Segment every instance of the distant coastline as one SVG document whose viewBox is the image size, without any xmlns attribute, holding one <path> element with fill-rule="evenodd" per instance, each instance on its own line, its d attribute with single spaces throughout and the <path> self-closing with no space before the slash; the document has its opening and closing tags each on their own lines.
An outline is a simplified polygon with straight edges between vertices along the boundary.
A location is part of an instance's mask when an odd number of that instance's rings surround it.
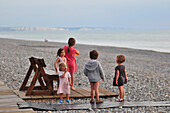
<svg viewBox="0 0 170 113">
<path fill-rule="evenodd" d="M 67 31 L 71 30 L 69 31 L 74 30 L 101 30 L 116 29 L 124 29 L 122 28 L 106 28 L 92 27 L 29 27 L 26 26 L 22 27 L 0 27 L 0 31 Z"/>
<path fill-rule="evenodd" d="M 65 30 L 59 29 L 36 29 L 41 31 L 32 31 L 35 30 L 35 29 L 28 28 L 24 28 L 22 29 L 17 29 L 20 30 L 24 30 L 22 31 L 1 31 L 0 29 L 0 37 L 3 38 L 17 39 L 26 40 L 32 40 L 43 41 L 45 40 L 51 42 L 65 42 L 67 41 L 69 37 L 73 37 L 77 39 L 77 43 L 80 44 L 94 45 L 105 46 L 119 47 L 128 48 L 157 51 L 162 52 L 166 52 L 170 53 L 170 40 L 169 38 L 170 34 L 170 30 L 97 30 L 95 29 L 89 30 L 81 28 L 72 28 L 71 30 L 63 29 Z M 56 30 L 57 31 L 52 31 L 52 30 Z M 31 31 L 28 30 L 33 30 Z M 45 30 L 43 31 L 40 30 Z"/>
</svg>

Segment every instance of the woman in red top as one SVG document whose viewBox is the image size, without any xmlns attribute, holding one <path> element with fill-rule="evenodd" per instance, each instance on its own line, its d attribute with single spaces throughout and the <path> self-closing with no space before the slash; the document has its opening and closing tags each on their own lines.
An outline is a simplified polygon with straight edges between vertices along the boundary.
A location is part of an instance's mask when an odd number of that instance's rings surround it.
<svg viewBox="0 0 170 113">
<path fill-rule="evenodd" d="M 68 46 L 64 46 L 65 54 L 66 59 L 67 57 L 68 68 L 68 72 L 70 72 L 71 76 L 71 89 L 75 89 L 74 86 L 74 72 L 77 72 L 77 65 L 75 57 L 75 55 L 79 55 L 79 51 L 72 47 L 76 46 L 75 45 L 75 41 L 76 42 L 74 38 L 69 38 L 68 42 Z"/>
</svg>

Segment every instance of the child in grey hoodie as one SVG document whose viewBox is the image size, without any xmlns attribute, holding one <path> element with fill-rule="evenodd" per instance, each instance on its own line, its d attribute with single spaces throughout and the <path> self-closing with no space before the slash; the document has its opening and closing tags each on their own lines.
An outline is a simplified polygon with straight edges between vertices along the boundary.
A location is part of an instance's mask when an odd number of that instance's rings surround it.
<svg viewBox="0 0 170 113">
<path fill-rule="evenodd" d="M 103 103 L 103 100 L 100 100 L 99 97 L 99 82 L 101 78 L 104 81 L 105 76 L 103 71 L 103 67 L 102 69 L 100 62 L 95 59 L 97 59 L 99 54 L 96 50 L 92 50 L 91 52 L 90 50 L 90 60 L 85 64 L 84 73 L 88 78 L 91 86 L 91 96 L 92 98 L 90 102 L 93 103 L 94 103 L 94 93 L 95 91 L 96 99 L 96 103 Z"/>
</svg>

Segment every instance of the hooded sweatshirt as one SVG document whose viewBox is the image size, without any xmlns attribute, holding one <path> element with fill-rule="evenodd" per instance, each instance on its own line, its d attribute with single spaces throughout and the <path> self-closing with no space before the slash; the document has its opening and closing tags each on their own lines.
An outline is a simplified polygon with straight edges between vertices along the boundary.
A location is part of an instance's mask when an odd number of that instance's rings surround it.
<svg viewBox="0 0 170 113">
<path fill-rule="evenodd" d="M 105 76 L 103 71 L 103 67 L 102 69 L 100 62 L 96 60 L 93 60 L 93 59 L 89 61 L 85 64 L 84 73 L 88 78 L 90 82 L 97 82 L 101 80 L 99 79 L 103 79 L 104 81 Z"/>
</svg>

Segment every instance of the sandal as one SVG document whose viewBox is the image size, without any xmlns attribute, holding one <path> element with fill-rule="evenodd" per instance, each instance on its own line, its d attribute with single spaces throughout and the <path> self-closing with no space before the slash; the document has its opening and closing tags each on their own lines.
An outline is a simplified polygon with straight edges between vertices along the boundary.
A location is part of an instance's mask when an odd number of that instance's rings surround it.
<svg viewBox="0 0 170 113">
<path fill-rule="evenodd" d="M 94 99 L 92 99 L 91 98 L 90 103 L 94 103 Z"/>
<path fill-rule="evenodd" d="M 68 103 L 72 102 L 70 100 L 66 100 L 67 104 Z"/>
<path fill-rule="evenodd" d="M 125 100 L 123 99 L 118 99 L 118 102 L 123 102 Z"/>
<path fill-rule="evenodd" d="M 103 103 L 105 101 L 101 100 L 97 100 L 96 103 Z"/>
</svg>

